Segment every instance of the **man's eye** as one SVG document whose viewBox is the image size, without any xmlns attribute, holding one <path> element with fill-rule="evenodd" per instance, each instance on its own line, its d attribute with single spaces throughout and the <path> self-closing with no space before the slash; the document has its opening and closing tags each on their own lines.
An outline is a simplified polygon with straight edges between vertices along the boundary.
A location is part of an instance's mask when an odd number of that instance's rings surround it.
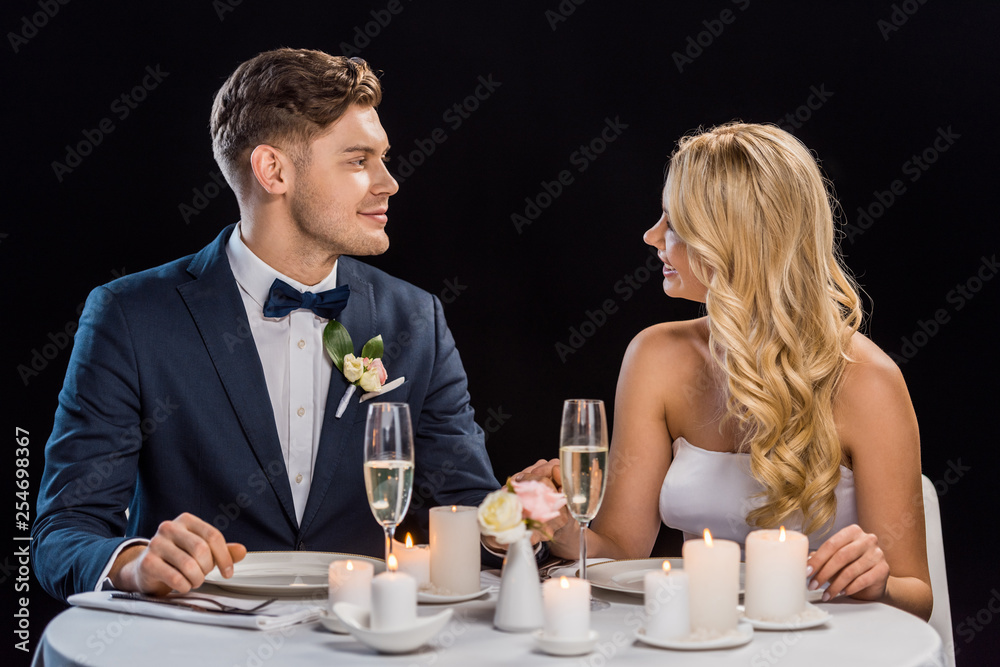
<svg viewBox="0 0 1000 667">
<path fill-rule="evenodd" d="M 391 157 L 389 155 L 385 155 L 381 157 L 382 162 L 384 163 L 388 163 L 391 161 Z"/>
</svg>

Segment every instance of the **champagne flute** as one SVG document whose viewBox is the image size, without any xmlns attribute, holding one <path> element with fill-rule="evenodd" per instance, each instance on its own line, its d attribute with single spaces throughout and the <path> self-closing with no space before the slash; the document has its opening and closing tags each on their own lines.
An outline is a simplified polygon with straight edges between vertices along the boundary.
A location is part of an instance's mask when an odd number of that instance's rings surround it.
<svg viewBox="0 0 1000 667">
<path fill-rule="evenodd" d="M 560 438 L 560 462 L 563 491 L 566 497 L 568 511 L 580 523 L 580 577 L 586 580 L 586 529 L 599 510 L 605 493 L 608 450 L 607 420 L 603 401 L 592 399 L 571 399 L 564 402 Z M 608 608 L 608 603 L 591 598 L 591 609 Z"/>
<path fill-rule="evenodd" d="M 365 432 L 364 467 L 364 478 L 369 505 L 376 520 L 384 528 L 386 541 L 386 563 L 391 555 L 395 529 L 407 512 L 411 496 L 414 466 L 413 437 L 409 406 L 404 403 L 375 402 L 369 405 Z"/>
</svg>

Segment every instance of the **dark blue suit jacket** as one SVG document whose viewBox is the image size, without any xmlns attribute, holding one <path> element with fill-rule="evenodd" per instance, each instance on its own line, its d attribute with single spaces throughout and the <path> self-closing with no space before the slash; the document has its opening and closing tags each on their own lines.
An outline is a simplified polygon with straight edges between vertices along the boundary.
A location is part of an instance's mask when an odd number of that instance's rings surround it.
<svg viewBox="0 0 1000 667">
<path fill-rule="evenodd" d="M 31 545 L 35 572 L 44 588 L 58 598 L 94 588 L 102 569 L 125 536 L 152 537 L 159 523 L 187 511 L 219 527 L 228 541 L 242 542 L 251 550 L 301 549 L 384 555 L 384 538 L 367 505 L 362 474 L 362 443 L 367 407 L 356 393 L 340 420 L 334 414 L 348 383 L 334 368 L 311 488 L 301 525 L 297 523 L 289 484 L 262 369 L 243 303 L 225 252 L 232 225 L 201 252 L 151 270 L 127 276 L 92 291 L 83 311 L 47 451 Z M 429 507 L 445 504 L 474 505 L 498 486 L 485 450 L 483 432 L 473 420 L 464 369 L 437 297 L 353 259 L 340 258 L 337 283 L 350 285 L 351 297 L 339 320 L 349 330 L 357 350 L 374 335 L 383 335 L 389 380 L 405 375 L 406 382 L 383 399 L 409 403 L 415 428 L 415 482 L 410 512 L 425 526 Z"/>
</svg>

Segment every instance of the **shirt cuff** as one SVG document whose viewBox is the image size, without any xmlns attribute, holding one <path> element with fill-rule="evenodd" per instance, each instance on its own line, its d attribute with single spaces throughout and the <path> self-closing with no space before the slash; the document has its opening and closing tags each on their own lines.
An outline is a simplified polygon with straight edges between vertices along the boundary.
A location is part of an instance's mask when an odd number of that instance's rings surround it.
<svg viewBox="0 0 1000 667">
<path fill-rule="evenodd" d="M 108 562 L 98 578 L 98 582 L 95 591 L 110 590 L 115 590 L 114 586 L 108 576 L 115 561 L 121 552 L 128 547 L 137 544 L 148 545 L 150 540 L 143 538 L 131 538 L 124 541 L 120 544 L 112 554 Z"/>
</svg>

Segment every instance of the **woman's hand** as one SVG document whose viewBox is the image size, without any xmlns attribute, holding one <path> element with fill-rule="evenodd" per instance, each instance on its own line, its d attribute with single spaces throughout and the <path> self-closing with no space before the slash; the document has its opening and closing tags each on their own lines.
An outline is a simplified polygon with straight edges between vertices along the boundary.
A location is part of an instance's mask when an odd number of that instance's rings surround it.
<svg viewBox="0 0 1000 667">
<path fill-rule="evenodd" d="M 559 517 L 546 522 L 545 527 L 546 532 L 551 536 L 550 543 L 553 554 L 562 557 L 571 558 L 575 557 L 579 550 L 579 535 L 577 529 L 577 524 L 565 506 L 560 511 Z M 540 481 L 560 492 L 562 491 L 560 462 L 557 458 L 548 461 L 540 460 L 513 476 L 513 481 Z"/>
<path fill-rule="evenodd" d="M 876 534 L 865 532 L 855 523 L 837 532 L 809 557 L 807 563 L 813 576 L 809 586 L 809 590 L 816 590 L 825 583 L 829 585 L 822 599 L 826 601 L 841 595 L 848 595 L 857 599 L 873 601 L 881 600 L 885 594 L 890 571 Z"/>
</svg>

